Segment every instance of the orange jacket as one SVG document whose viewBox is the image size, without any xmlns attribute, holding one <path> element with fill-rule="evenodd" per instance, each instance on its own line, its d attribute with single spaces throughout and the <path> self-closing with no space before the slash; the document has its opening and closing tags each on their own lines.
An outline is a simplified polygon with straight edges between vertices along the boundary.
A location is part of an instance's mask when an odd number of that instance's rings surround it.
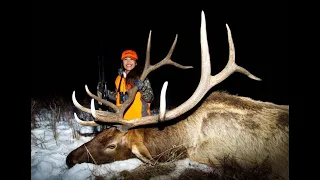
<svg viewBox="0 0 320 180">
<path fill-rule="evenodd" d="M 151 114 L 150 111 L 150 103 L 145 102 L 141 97 L 141 94 L 138 90 L 135 97 L 135 98 L 133 102 L 129 108 L 127 110 L 124 115 L 124 119 L 127 120 L 138 118 Z M 126 88 L 126 81 L 124 77 L 123 77 L 121 81 L 119 92 L 126 92 L 128 88 L 127 86 Z M 118 90 L 121 77 L 122 76 L 118 75 L 115 81 L 115 86 L 117 90 Z M 121 106 L 120 101 L 120 94 L 121 93 L 117 92 L 116 99 L 116 104 L 117 106 Z"/>
</svg>

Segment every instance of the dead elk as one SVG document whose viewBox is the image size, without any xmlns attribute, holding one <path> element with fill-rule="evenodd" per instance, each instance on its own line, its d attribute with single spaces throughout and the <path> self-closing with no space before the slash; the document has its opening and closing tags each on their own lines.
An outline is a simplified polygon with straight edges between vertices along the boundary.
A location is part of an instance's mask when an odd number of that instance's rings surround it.
<svg viewBox="0 0 320 180">
<path fill-rule="evenodd" d="M 254 100 L 250 98 L 237 96 L 222 92 L 213 92 L 200 104 L 198 104 L 211 88 L 224 80 L 234 72 L 242 73 L 255 80 L 261 80 L 235 63 L 235 52 L 230 30 L 227 25 L 229 48 L 229 59 L 225 68 L 215 76 L 211 76 L 210 58 L 206 34 L 206 25 L 204 13 L 202 12 L 200 33 L 201 41 L 201 78 L 198 86 L 192 96 L 185 102 L 179 106 L 169 111 L 163 111 L 165 106 L 165 99 L 161 100 L 159 114 L 126 121 L 122 119 L 124 112 L 133 100 L 137 87 L 132 88 L 129 92 L 129 99 L 122 106 L 118 107 L 106 100 L 100 98 L 90 92 L 86 85 L 87 94 L 92 97 L 91 109 L 81 106 L 77 101 L 73 91 L 72 99 L 75 106 L 81 110 L 91 114 L 98 121 L 113 124 L 113 128 L 106 129 L 91 140 L 71 152 L 67 157 L 66 162 L 69 167 L 86 162 L 100 164 L 137 157 L 146 163 L 152 164 L 170 160 L 172 152 L 184 155 L 194 161 L 218 167 L 222 167 L 221 160 L 228 156 L 240 166 L 248 167 L 267 162 L 273 173 L 288 180 L 288 140 L 289 106 Z M 150 72 L 164 65 L 173 65 L 179 68 L 190 68 L 190 66 L 183 66 L 170 59 L 176 43 L 176 38 L 167 56 L 161 61 L 154 65 L 150 65 L 150 49 L 151 33 L 150 31 L 147 48 L 145 67 L 140 79 L 144 80 Z M 94 99 L 112 108 L 114 112 L 95 110 L 94 105 Z M 82 125 L 91 126 L 100 125 L 93 121 L 84 121 L 79 119 L 75 113 L 76 120 Z M 157 126 L 159 122 L 169 125 L 160 130 Z"/>
</svg>

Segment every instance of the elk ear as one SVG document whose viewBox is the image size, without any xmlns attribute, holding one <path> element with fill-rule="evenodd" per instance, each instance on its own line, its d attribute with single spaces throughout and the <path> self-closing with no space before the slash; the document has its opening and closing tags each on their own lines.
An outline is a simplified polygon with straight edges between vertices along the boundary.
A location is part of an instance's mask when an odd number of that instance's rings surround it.
<svg viewBox="0 0 320 180">
<path fill-rule="evenodd" d="M 154 161 L 150 153 L 146 147 L 143 143 L 136 143 L 132 144 L 132 153 L 136 155 L 139 159 L 146 163 L 150 164 L 154 164 Z"/>
</svg>

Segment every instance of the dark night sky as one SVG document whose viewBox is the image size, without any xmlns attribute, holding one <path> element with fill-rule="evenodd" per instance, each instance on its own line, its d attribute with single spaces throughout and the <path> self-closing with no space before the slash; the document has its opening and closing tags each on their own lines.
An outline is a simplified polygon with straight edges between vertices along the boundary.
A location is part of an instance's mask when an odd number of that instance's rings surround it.
<svg viewBox="0 0 320 180">
<path fill-rule="evenodd" d="M 188 98 L 195 89 L 200 78 L 200 33 L 201 11 L 203 9 L 206 16 L 208 38 L 211 60 L 212 76 L 223 69 L 227 62 L 228 56 L 228 47 L 226 23 L 230 26 L 235 46 L 236 63 L 262 79 L 262 82 L 254 81 L 239 73 L 235 73 L 212 89 L 228 91 L 233 94 L 250 97 L 258 100 L 274 102 L 280 104 L 289 104 L 288 81 L 287 34 L 287 1 L 274 3 L 255 1 L 228 1 L 217 3 L 213 2 L 201 4 L 182 4 L 175 6 L 168 4 L 165 8 L 164 3 L 141 6 L 132 1 L 128 3 L 122 2 L 117 5 L 93 3 L 76 1 L 73 3 L 33 2 L 32 37 L 32 97 L 42 97 L 49 98 L 55 95 L 64 96 L 70 99 L 74 89 L 78 98 L 86 96 L 84 87 L 86 83 L 92 92 L 95 92 L 98 79 L 98 65 L 97 56 L 101 54 L 100 42 L 103 41 L 102 51 L 105 58 L 105 74 L 109 89 L 114 89 L 114 80 L 121 62 L 120 57 L 123 49 L 132 48 L 138 52 L 139 58 L 138 63 L 144 63 L 148 34 L 152 29 L 151 56 L 151 64 L 154 64 L 165 57 L 173 42 L 176 34 L 178 34 L 178 40 L 172 59 L 180 64 L 193 66 L 193 69 L 184 70 L 169 66 L 165 66 L 149 74 L 156 97 L 154 104 L 158 104 L 161 87 L 164 81 L 169 80 L 167 95 L 168 103 L 172 105 L 178 105 Z"/>
</svg>

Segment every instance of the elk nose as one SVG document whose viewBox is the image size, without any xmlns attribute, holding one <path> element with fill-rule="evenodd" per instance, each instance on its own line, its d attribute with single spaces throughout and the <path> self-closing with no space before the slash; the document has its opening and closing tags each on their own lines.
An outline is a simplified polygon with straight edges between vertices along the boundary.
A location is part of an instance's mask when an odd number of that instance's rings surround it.
<svg viewBox="0 0 320 180">
<path fill-rule="evenodd" d="M 71 157 L 69 156 L 67 156 L 66 161 L 66 163 L 68 167 L 69 168 L 73 167 L 75 164 Z"/>
</svg>

